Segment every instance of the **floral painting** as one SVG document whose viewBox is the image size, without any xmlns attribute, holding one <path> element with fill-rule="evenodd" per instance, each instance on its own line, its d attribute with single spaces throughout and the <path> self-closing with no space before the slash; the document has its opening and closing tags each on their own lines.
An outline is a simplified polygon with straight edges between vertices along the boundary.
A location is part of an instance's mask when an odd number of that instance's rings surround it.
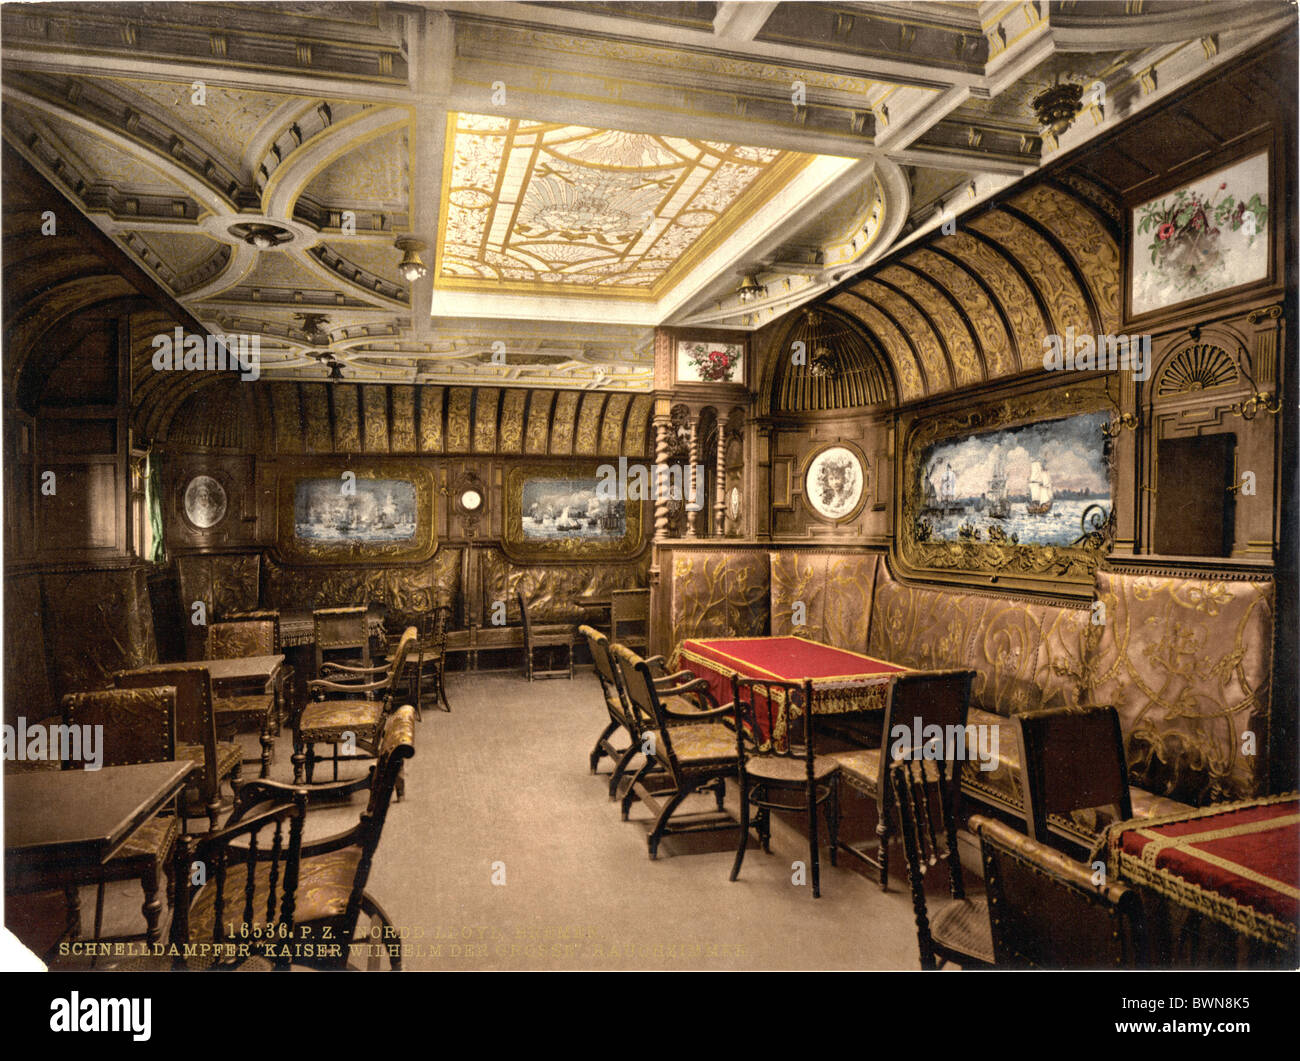
<svg viewBox="0 0 1300 1061">
<path fill-rule="evenodd" d="M 680 382 L 744 383 L 743 353 L 743 344 L 691 341 L 678 342 L 677 363 L 677 377 Z"/>
<path fill-rule="evenodd" d="M 1266 278 L 1269 265 L 1268 153 L 1261 153 L 1138 206 L 1133 212 L 1131 314 L 1135 316 L 1208 295 Z"/>
</svg>

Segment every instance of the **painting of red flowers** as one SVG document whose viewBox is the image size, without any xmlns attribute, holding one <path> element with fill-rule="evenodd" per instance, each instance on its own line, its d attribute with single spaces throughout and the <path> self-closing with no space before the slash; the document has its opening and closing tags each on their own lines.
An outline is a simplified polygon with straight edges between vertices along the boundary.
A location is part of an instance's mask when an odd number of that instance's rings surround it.
<svg viewBox="0 0 1300 1061">
<path fill-rule="evenodd" d="M 705 382 L 744 383 L 743 361 L 744 344 L 691 341 L 683 341 L 678 343 L 677 372 L 679 382 Z"/>
<path fill-rule="evenodd" d="M 1268 153 L 1261 153 L 1138 206 L 1133 213 L 1133 261 L 1129 311 L 1135 316 L 1256 281 L 1268 276 L 1270 242 L 1267 231 L 1270 220 L 1268 193 Z"/>
</svg>

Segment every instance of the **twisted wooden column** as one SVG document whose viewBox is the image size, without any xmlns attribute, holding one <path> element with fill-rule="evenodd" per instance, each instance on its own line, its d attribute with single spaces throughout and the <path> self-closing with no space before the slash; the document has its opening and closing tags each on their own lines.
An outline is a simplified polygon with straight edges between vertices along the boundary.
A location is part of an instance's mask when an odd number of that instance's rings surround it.
<svg viewBox="0 0 1300 1061">
<path fill-rule="evenodd" d="M 725 494 L 725 468 L 726 434 L 724 424 L 719 420 L 717 430 L 715 492 L 715 515 L 716 533 L 718 537 L 724 537 L 727 506 Z"/>
<path fill-rule="evenodd" d="M 654 417 L 655 445 L 654 503 L 655 507 L 654 542 L 662 541 L 668 538 L 668 504 L 666 484 L 666 472 L 669 456 L 669 432 L 671 428 L 671 418 L 668 414 Z"/>
<path fill-rule="evenodd" d="M 689 430 L 688 469 L 684 479 L 685 505 L 695 505 L 701 485 L 697 480 L 698 444 L 698 416 L 692 415 Z M 685 529 L 684 538 L 693 539 L 697 537 L 695 517 L 697 513 L 684 506 Z"/>
</svg>

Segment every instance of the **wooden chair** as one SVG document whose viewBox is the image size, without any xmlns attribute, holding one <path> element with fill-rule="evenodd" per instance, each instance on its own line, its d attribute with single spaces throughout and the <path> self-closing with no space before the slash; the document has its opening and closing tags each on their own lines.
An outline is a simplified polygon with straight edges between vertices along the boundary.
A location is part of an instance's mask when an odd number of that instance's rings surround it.
<svg viewBox="0 0 1300 1061">
<path fill-rule="evenodd" d="M 1113 706 L 1052 708 L 1014 716 L 1020 746 L 1022 799 L 1030 837 L 1041 843 L 1078 856 L 1088 853 L 1082 844 L 1064 828 L 1076 813 L 1106 808 L 1110 816 L 1103 822 L 1129 820 L 1133 815 L 1123 740 L 1118 715 Z M 1099 825 L 1093 830 L 1100 838 L 1104 825 Z"/>
<path fill-rule="evenodd" d="M 894 817 L 894 803 L 889 784 L 890 751 L 895 742 L 890 738 L 896 726 L 902 726 L 912 733 L 915 727 L 939 726 L 946 735 L 951 727 L 965 727 L 967 718 L 974 672 L 969 669 L 902 673 L 893 680 L 889 692 L 880 748 L 838 753 L 830 756 L 840 764 L 842 781 L 875 801 L 877 809 L 877 854 L 871 855 L 864 845 L 841 842 L 840 848 L 879 870 L 880 889 L 887 890 L 888 878 L 889 841 Z M 959 777 L 961 759 L 949 759 L 951 774 Z"/>
<path fill-rule="evenodd" d="M 656 817 L 647 839 L 650 859 L 655 859 L 661 838 L 667 834 L 736 828 L 734 819 L 717 820 L 722 811 L 727 778 L 737 776 L 738 760 L 736 737 L 721 720 L 732 714 L 730 706 L 718 707 L 703 678 L 679 684 L 657 683 L 649 663 L 622 645 L 611 646 L 642 741 L 641 749 L 645 760 L 626 790 L 621 803 L 622 819 L 627 820 L 632 802 L 638 797 Z M 718 813 L 702 821 L 694 815 L 691 821 L 669 825 L 671 817 L 688 796 L 705 788 L 713 789 Z M 698 698 L 699 711 L 686 711 L 667 706 L 665 698 Z M 651 774 L 665 773 L 668 787 L 652 787 Z"/>
<path fill-rule="evenodd" d="M 634 757 L 640 753 L 643 737 L 636 712 L 630 706 L 618 668 L 615 664 L 609 639 L 594 627 L 579 626 L 579 634 L 587 640 L 610 719 L 609 723 L 599 736 L 589 758 L 590 772 L 596 773 L 601 758 L 608 756 L 615 764 L 609 783 L 610 800 L 617 797 L 621 781 Z M 670 675 L 666 673 L 664 656 L 656 656 L 644 659 L 655 675 L 655 684 L 661 688 L 669 688 L 695 678 L 688 670 Z M 621 750 L 611 742 L 620 728 L 630 737 L 628 746 Z"/>
<path fill-rule="evenodd" d="M 196 665 L 183 667 L 145 667 L 114 674 L 114 684 L 120 688 L 174 687 L 176 691 L 176 759 L 189 759 L 202 765 L 194 784 L 203 810 L 199 812 L 188 798 L 182 797 L 182 817 L 187 818 L 206 814 L 210 830 L 216 830 L 222 807 L 221 784 L 229 778 L 233 790 L 241 783 L 243 755 L 239 744 L 217 741 L 210 673 L 205 667 Z"/>
<path fill-rule="evenodd" d="M 770 853 L 770 814 L 772 810 L 801 812 L 807 816 L 813 898 L 820 898 L 818 807 L 826 804 L 832 865 L 836 864 L 838 813 L 838 762 L 815 754 L 812 718 L 814 692 L 811 680 L 793 683 L 744 678 L 732 673 L 734 719 L 740 799 L 740 840 L 729 880 L 738 879 L 749 839 L 751 807 L 758 807 L 757 831 L 764 851 Z"/>
<path fill-rule="evenodd" d="M 650 591 L 646 589 L 628 590 L 616 590 L 611 593 L 611 625 L 610 640 L 643 654 L 649 649 L 649 625 Z"/>
<path fill-rule="evenodd" d="M 275 740 L 279 733 L 282 718 L 284 691 L 292 669 L 283 667 L 273 689 L 213 698 L 218 737 L 226 737 L 255 726 L 261 745 L 261 778 L 269 776 Z M 224 659 L 280 654 L 279 613 L 274 611 L 244 613 L 208 625 L 206 659 Z"/>
<path fill-rule="evenodd" d="M 896 798 L 915 916 L 921 968 L 930 971 L 951 960 L 965 969 L 993 966 L 994 958 L 987 902 L 983 897 L 971 899 L 966 896 L 956 837 L 955 804 L 959 789 L 959 770 L 949 771 L 949 764 L 942 758 L 928 759 L 908 756 L 890 765 L 889 782 Z M 928 912 L 924 881 L 927 871 L 943 861 L 947 864 L 952 899 L 932 915 Z"/>
<path fill-rule="evenodd" d="M 1001 968 L 1076 969 L 1083 968 L 1134 968 L 1143 964 L 1144 923 L 1139 893 L 1119 882 L 1094 884 L 1092 867 L 1080 863 L 998 821 L 975 815 L 970 818 L 969 827 L 980 839 L 986 891 L 991 920 L 992 946 L 996 965 Z"/>
<path fill-rule="evenodd" d="M 338 662 L 363 667 L 371 667 L 370 640 L 366 606 L 348 606 L 343 607 L 316 609 L 313 613 L 315 664 L 315 677 L 322 677 L 322 666 L 328 662 Z"/>
<path fill-rule="evenodd" d="M 450 713 L 451 709 L 445 693 L 445 658 L 449 625 L 452 607 L 444 603 L 436 605 L 422 617 L 413 660 L 409 655 L 407 662 L 408 691 L 415 707 L 417 720 L 422 719 L 422 707 L 426 693 L 431 694 L 433 704 L 441 703 L 443 710 Z M 386 660 L 391 663 L 392 656 L 401 640 L 399 636 L 391 639 Z"/>
<path fill-rule="evenodd" d="M 323 668 L 329 676 L 308 683 L 308 694 L 318 698 L 304 707 L 295 723 L 293 763 L 295 784 L 305 782 L 312 785 L 316 763 L 321 757 L 333 762 L 334 782 L 338 781 L 338 762 L 373 758 L 376 754 L 385 721 L 396 707 L 398 681 L 417 642 L 417 629 L 411 626 L 404 632 L 388 666 L 383 668 L 351 667 L 345 664 L 325 664 Z M 333 756 L 316 756 L 315 745 L 319 743 L 333 745 Z M 348 791 L 357 791 L 370 785 L 368 776 L 346 783 L 352 786 Z M 348 739 L 364 753 L 341 752 L 339 746 Z M 399 782 L 398 798 L 405 793 Z M 367 699 L 373 695 L 380 699 Z"/>
<path fill-rule="evenodd" d="M 98 726 L 102 735 L 102 766 L 107 767 L 176 760 L 176 687 L 111 689 L 66 695 L 62 702 L 63 723 L 68 726 Z M 171 858 L 180 830 L 180 819 L 175 813 L 160 813 L 134 831 L 101 867 L 95 907 L 94 938 L 101 939 L 105 884 L 112 881 L 139 880 L 144 894 L 145 937 L 151 945 L 160 939 L 159 925 L 162 906 L 158 883 L 167 874 L 169 895 L 172 887 Z M 63 769 L 76 769 L 79 764 L 64 760 Z"/>
<path fill-rule="evenodd" d="M 536 625 L 531 622 L 527 603 L 521 590 L 515 590 L 520 612 L 525 643 L 526 675 L 530 682 L 536 678 L 565 677 L 573 679 L 573 631 L 571 627 L 561 624 Z M 549 650 L 563 647 L 567 660 L 567 666 L 557 669 L 539 670 L 534 668 L 535 654 L 538 650 Z"/>
<path fill-rule="evenodd" d="M 231 821 L 223 828 L 200 838 L 182 837 L 176 849 L 174 875 L 178 887 L 170 941 L 179 953 L 170 960 L 174 968 L 255 971 L 287 970 L 299 952 L 295 919 L 300 889 L 303 827 L 307 809 L 306 791 L 289 788 L 256 812 Z"/>
<path fill-rule="evenodd" d="M 382 908 L 367 892 L 366 887 L 395 789 L 400 790 L 404 762 L 414 755 L 414 707 L 406 704 L 385 716 L 377 743 L 377 762 L 370 768 L 368 805 L 355 826 L 327 838 L 306 842 L 302 847 L 297 896 L 294 908 L 294 927 L 304 939 L 320 942 L 331 940 L 339 944 L 337 951 L 295 956 L 294 964 L 338 970 L 347 966 L 349 945 L 355 938 L 361 913 L 369 916 L 372 931 L 362 938 L 387 948 L 391 969 L 401 969 L 401 953 L 397 929 Z M 230 819 L 235 824 L 267 801 L 279 799 L 292 787 L 276 781 L 256 780 L 242 786 Z M 351 792 L 351 783 L 345 781 L 310 790 L 312 795 Z"/>
</svg>

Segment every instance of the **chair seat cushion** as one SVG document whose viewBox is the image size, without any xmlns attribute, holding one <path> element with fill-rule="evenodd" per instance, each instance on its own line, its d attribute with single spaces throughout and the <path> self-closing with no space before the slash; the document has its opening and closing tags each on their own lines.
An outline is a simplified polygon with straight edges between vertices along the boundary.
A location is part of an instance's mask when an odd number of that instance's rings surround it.
<svg viewBox="0 0 1300 1061">
<path fill-rule="evenodd" d="M 845 781 L 855 788 L 873 795 L 878 791 L 878 778 L 880 749 L 859 749 L 857 750 L 834 753 L 828 757 L 837 764 Z"/>
<path fill-rule="evenodd" d="M 233 721 L 233 716 L 239 716 L 258 723 L 271 714 L 275 704 L 275 695 L 267 693 L 255 694 L 213 698 L 213 708 L 219 725 Z"/>
<path fill-rule="evenodd" d="M 218 779 L 227 777 L 242 764 L 242 748 L 234 742 L 218 742 L 216 749 Z M 178 759 L 199 763 L 202 771 L 205 761 L 203 745 L 177 742 L 176 747 L 176 755 Z"/>
<path fill-rule="evenodd" d="M 314 702 L 305 707 L 300 718 L 299 731 L 303 740 L 310 741 L 331 742 L 342 737 L 345 732 L 352 732 L 360 742 L 372 739 L 377 735 L 383 719 L 384 705 L 381 701 L 349 700 Z"/>
<path fill-rule="evenodd" d="M 994 961 L 990 919 L 986 899 L 982 896 L 951 901 L 936 911 L 931 918 L 931 935 L 934 941 L 947 949 L 968 955 L 991 966 Z"/>
<path fill-rule="evenodd" d="M 153 817 L 134 831 L 108 861 L 110 864 L 132 860 L 152 858 L 164 864 L 170 856 L 180 831 L 180 819 L 174 815 Z"/>
<path fill-rule="evenodd" d="M 747 757 L 745 768 L 747 776 L 754 779 L 793 783 L 803 783 L 807 776 L 807 767 L 805 759 L 757 755 Z M 840 764 L 832 756 L 814 756 L 813 768 L 814 779 L 820 781 L 830 776 L 840 769 Z"/>
<path fill-rule="evenodd" d="M 703 763 L 737 761 L 737 751 L 735 733 L 718 723 L 691 723 L 671 726 L 670 731 L 671 746 L 678 763 L 685 765 L 698 765 Z M 659 731 L 654 731 L 655 747 L 662 746 L 663 739 Z"/>
</svg>

